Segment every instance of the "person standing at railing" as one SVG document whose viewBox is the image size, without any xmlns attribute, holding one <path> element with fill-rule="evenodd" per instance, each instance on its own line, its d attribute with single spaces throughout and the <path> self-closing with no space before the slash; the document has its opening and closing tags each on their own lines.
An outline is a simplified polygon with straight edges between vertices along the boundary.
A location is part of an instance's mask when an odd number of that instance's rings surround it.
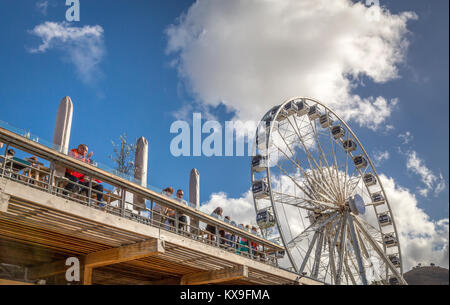
<svg viewBox="0 0 450 305">
<path fill-rule="evenodd" d="M 165 222 L 165 217 L 163 216 L 167 214 L 167 209 L 162 207 L 162 206 L 155 202 L 155 203 L 152 210 L 152 217 L 154 224 L 155 225 L 159 227 L 163 226 Z M 174 192 L 174 191 L 172 187 L 166 187 L 162 192 L 162 194 L 167 196 L 171 198 Z"/>
<path fill-rule="evenodd" d="M 251 247 L 252 253 L 253 258 L 257 258 L 255 257 L 258 256 L 258 250 L 259 244 L 256 244 L 258 243 L 252 241 L 251 243 Z M 252 226 L 251 231 L 251 233 L 257 236 L 259 236 L 257 228 L 254 226 Z"/>
<path fill-rule="evenodd" d="M 212 241 L 214 236 L 216 235 L 216 227 L 212 225 L 208 224 L 207 225 L 205 230 L 211 234 L 208 234 L 209 240 Z M 217 207 L 210 215 L 220 220 L 223 220 L 223 210 L 221 207 Z M 223 240 L 224 236 L 225 238 L 225 233 L 222 229 L 221 231 L 220 229 L 219 234 Z"/>
<path fill-rule="evenodd" d="M 189 230 L 189 217 L 185 214 L 181 214 L 179 218 L 178 217 L 179 223 L 179 225 L 178 226 L 180 230 L 182 229 L 186 232 L 190 231 Z M 176 195 L 176 199 L 183 204 L 187 206 L 188 206 L 188 202 L 183 199 L 184 192 L 182 191 L 184 190 L 178 189 Z"/>
<path fill-rule="evenodd" d="M 71 192 L 75 192 L 76 187 L 75 182 L 80 184 L 86 187 L 89 187 L 89 181 L 84 180 L 84 174 L 75 171 L 75 170 L 67 168 L 65 173 L 65 177 L 71 181 L 75 183 L 71 183 L 70 182 L 66 185 L 65 189 Z M 88 164 L 92 164 L 91 158 L 93 154 L 93 152 L 88 153 L 88 146 L 85 144 L 80 144 L 77 149 L 73 149 L 69 152 L 69 156 L 70 156 Z M 91 187 L 97 191 L 97 199 L 100 203 L 101 206 L 104 206 L 103 199 L 102 201 L 103 195 L 103 185 L 100 185 L 101 181 L 95 179 L 96 184 Z M 82 192 L 87 192 L 87 189 L 83 189 Z M 67 195 L 67 191 L 63 194 Z"/>
<path fill-rule="evenodd" d="M 240 240 L 239 244 L 240 244 L 239 248 L 240 252 L 245 253 L 249 253 L 249 246 L 248 239 L 243 237 L 241 237 Z M 248 225 L 245 226 L 245 229 L 242 224 L 242 229 L 249 232 L 250 230 L 250 226 Z"/>
</svg>

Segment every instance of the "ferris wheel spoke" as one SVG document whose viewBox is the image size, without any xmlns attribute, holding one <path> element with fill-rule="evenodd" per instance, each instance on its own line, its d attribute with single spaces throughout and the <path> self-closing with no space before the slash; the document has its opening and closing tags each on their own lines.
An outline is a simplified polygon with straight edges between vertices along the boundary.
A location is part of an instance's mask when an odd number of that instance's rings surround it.
<svg viewBox="0 0 450 305">
<path fill-rule="evenodd" d="M 288 121 L 291 126 L 294 130 L 304 149 L 307 156 L 308 162 L 309 162 L 312 173 L 315 174 L 315 170 L 314 170 L 312 165 L 311 160 L 315 166 L 316 169 L 320 175 L 322 179 L 318 179 L 318 177 L 316 177 L 316 181 L 317 180 L 323 181 L 326 185 L 327 183 L 325 177 L 322 171 L 322 167 L 320 166 L 319 165 L 312 155 L 304 142 L 304 141 L 299 132 L 299 127 L 298 129 L 297 121 L 294 119 L 297 129 L 296 128 L 288 118 Z M 314 130 L 311 132 L 314 133 Z M 331 193 L 333 192 L 330 189 Z M 328 187 L 330 188 L 329 184 Z"/>
<path fill-rule="evenodd" d="M 354 193 L 359 184 L 362 180 L 366 172 L 368 167 L 366 167 L 363 172 L 360 170 L 358 170 L 360 175 L 359 176 L 356 182 L 348 194 L 348 196 L 350 196 L 354 195 Z"/>
<path fill-rule="evenodd" d="M 333 138 L 332 133 L 330 128 L 329 130 L 330 146 L 332 147 L 333 155 L 333 166 L 334 172 L 336 176 L 336 181 L 338 190 L 339 198 L 340 201 L 343 202 L 345 198 L 344 197 L 343 190 L 341 187 L 341 186 L 338 167 L 337 162 L 337 155 L 336 157 L 337 151 L 337 147 L 336 142 Z M 333 149 L 334 146 L 334 151 Z"/>
<path fill-rule="evenodd" d="M 355 218 L 354 220 L 361 232 L 369 243 L 370 243 L 372 247 L 377 253 L 380 259 L 382 259 L 389 269 L 397 278 L 402 284 L 406 284 L 405 280 L 403 278 L 396 268 L 392 263 L 386 256 L 383 250 L 378 244 L 378 243 L 373 240 L 370 234 L 363 225 L 359 222 L 358 218 Z"/>
<path fill-rule="evenodd" d="M 324 239 L 324 234 L 323 229 L 322 229 L 319 234 L 320 234 L 318 243 L 316 247 L 315 255 L 314 260 L 312 277 L 314 278 L 318 278 L 320 264 L 322 252 L 322 250 Z"/>
<path fill-rule="evenodd" d="M 330 168 L 326 155 L 318 138 L 317 126 L 316 122 L 314 127 L 312 123 L 310 120 L 310 125 L 313 131 L 316 141 L 317 147 L 319 152 L 319 158 L 323 160 L 326 166 L 326 168 L 328 172 L 329 178 L 330 176 L 331 185 L 329 185 L 330 189 L 334 191 L 334 195 L 337 200 L 339 197 L 339 192 L 334 182 L 333 176 L 331 175 Z"/>
<path fill-rule="evenodd" d="M 352 272 L 349 266 L 348 261 L 348 255 L 346 255 L 344 263 L 345 265 L 346 273 L 348 274 L 353 285 L 357 285 L 357 284 L 354 277 Z"/>
<path fill-rule="evenodd" d="M 339 214 L 338 212 L 336 212 L 328 214 L 328 218 L 327 218 L 317 221 L 314 222 L 309 226 L 302 232 L 288 242 L 286 246 L 288 248 L 290 248 L 299 243 L 308 235 L 312 232 L 317 232 L 336 218 Z"/>
<path fill-rule="evenodd" d="M 287 159 L 291 161 L 291 163 L 295 165 L 301 172 L 302 174 L 305 178 L 308 183 L 308 185 L 305 184 L 305 186 L 308 190 L 310 195 L 311 194 L 313 193 L 312 186 L 311 188 L 312 183 L 309 179 L 308 175 L 305 174 L 303 169 L 298 163 L 293 160 L 282 151 L 279 147 L 274 144 L 274 146 L 278 148 L 278 150 L 284 154 Z M 282 171 L 285 173 L 286 173 L 286 171 Z"/>
<path fill-rule="evenodd" d="M 276 167 L 278 167 L 293 183 L 306 195 L 311 199 L 315 199 L 315 196 L 311 193 L 304 189 L 297 181 L 297 180 L 292 177 L 281 167 L 277 164 Z"/>
<path fill-rule="evenodd" d="M 314 246 L 316 242 L 317 238 L 319 234 L 319 231 L 315 231 L 312 240 L 304 257 L 303 256 L 303 261 L 301 266 L 299 270 L 299 274 L 302 275 L 309 259 L 309 257 Z"/>
</svg>

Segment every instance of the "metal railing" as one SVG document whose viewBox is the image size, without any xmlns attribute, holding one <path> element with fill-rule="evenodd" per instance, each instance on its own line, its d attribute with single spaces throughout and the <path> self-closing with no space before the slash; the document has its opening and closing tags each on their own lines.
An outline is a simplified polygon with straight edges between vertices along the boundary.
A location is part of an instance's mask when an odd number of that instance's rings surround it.
<svg viewBox="0 0 450 305">
<path fill-rule="evenodd" d="M 74 158 L 32 140 L 0 127 L 0 141 L 6 145 L 4 154 L 0 156 L 0 177 L 6 178 L 57 196 L 69 199 L 78 203 L 141 223 L 179 234 L 206 244 L 278 267 L 277 256 L 284 248 L 259 236 L 246 231 L 204 213 L 175 199 L 149 189 Z M 35 156 L 39 159 L 42 165 L 21 159 L 8 156 L 7 151 L 11 148 Z M 85 175 L 82 182 L 69 179 L 65 172 L 67 168 Z M 134 199 L 140 202 L 139 206 Z"/>
</svg>

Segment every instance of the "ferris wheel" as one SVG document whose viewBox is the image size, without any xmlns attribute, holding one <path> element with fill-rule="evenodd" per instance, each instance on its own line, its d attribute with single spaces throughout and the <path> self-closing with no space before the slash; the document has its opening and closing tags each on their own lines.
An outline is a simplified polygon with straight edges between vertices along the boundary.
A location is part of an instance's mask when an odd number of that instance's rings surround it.
<svg viewBox="0 0 450 305">
<path fill-rule="evenodd" d="M 258 224 L 264 237 L 271 239 L 278 239 L 283 245 L 291 266 L 301 276 L 307 276 L 331 284 L 364 284 L 406 284 L 403 275 L 401 253 L 395 221 L 381 182 L 373 165 L 363 146 L 347 124 L 329 108 L 315 99 L 304 97 L 294 97 L 268 111 L 259 123 L 256 133 L 253 157 L 251 163 L 252 189 Z"/>
</svg>

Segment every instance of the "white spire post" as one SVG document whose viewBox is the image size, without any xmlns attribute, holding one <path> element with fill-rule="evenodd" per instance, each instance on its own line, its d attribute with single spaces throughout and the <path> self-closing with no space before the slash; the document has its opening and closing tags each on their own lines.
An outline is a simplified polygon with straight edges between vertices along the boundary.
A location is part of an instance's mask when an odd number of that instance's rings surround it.
<svg viewBox="0 0 450 305">
<path fill-rule="evenodd" d="M 194 205 L 197 210 L 199 209 L 200 205 L 200 178 L 199 173 L 197 169 L 193 168 L 190 173 L 189 186 L 189 199 L 190 203 Z M 199 226 L 199 220 L 194 218 L 191 218 L 191 233 L 195 234 L 199 233 L 195 231 Z"/>
<path fill-rule="evenodd" d="M 137 142 L 136 146 L 135 159 L 135 173 L 134 178 L 138 180 L 141 186 L 147 187 L 147 177 L 148 155 L 148 141 L 144 137 L 140 137 Z M 134 209 L 139 210 L 137 211 L 145 210 L 145 198 L 135 195 L 133 195 L 133 201 Z"/>
<path fill-rule="evenodd" d="M 68 153 L 70 138 L 72 121 L 73 113 L 73 104 L 69 96 L 65 96 L 60 102 L 58 107 L 55 125 L 54 131 L 53 142 L 54 148 L 60 152 L 67 154 Z M 62 166 L 55 163 L 54 166 L 55 170 L 54 175 L 57 177 L 63 177 L 65 173 L 66 167 Z"/>
<path fill-rule="evenodd" d="M 56 149 L 62 153 L 67 154 L 68 152 L 70 137 L 72 121 L 73 111 L 73 105 L 70 97 L 66 96 L 61 100 L 58 108 L 57 113 L 56 121 L 54 130 L 53 143 Z"/>
</svg>

